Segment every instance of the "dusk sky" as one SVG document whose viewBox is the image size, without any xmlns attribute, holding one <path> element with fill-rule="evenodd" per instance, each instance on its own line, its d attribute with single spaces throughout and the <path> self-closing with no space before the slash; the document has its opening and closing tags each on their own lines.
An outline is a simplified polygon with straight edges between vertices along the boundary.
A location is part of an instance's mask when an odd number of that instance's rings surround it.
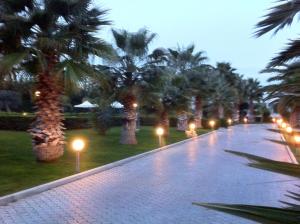
<svg viewBox="0 0 300 224">
<path fill-rule="evenodd" d="M 95 0 L 97 5 L 105 9 L 111 9 L 107 18 L 113 21 L 113 28 L 135 31 L 144 27 L 157 34 L 157 37 L 150 48 L 163 47 L 170 48 L 178 46 L 186 46 L 192 43 L 196 45 L 197 50 L 204 50 L 209 59 L 209 63 L 214 65 L 217 61 L 220 62 L 224 61 L 229 62 L 237 69 L 239 73 L 243 74 L 247 77 L 255 77 L 262 81 L 263 84 L 270 75 L 260 74 L 259 73 L 276 53 L 283 48 L 288 40 L 297 36 L 298 30 L 293 26 L 279 33 L 275 36 L 267 35 L 257 39 L 253 37 L 254 27 L 261 17 L 267 13 L 267 9 L 274 5 L 274 0 L 229 0 L 225 1 L 221 0 L 214 1 L 200 0 L 187 0 L 183 1 L 165 0 L 132 0 L 128 1 L 116 0 Z M 102 31 L 102 36 L 109 41 L 112 40 L 110 29 Z"/>
</svg>

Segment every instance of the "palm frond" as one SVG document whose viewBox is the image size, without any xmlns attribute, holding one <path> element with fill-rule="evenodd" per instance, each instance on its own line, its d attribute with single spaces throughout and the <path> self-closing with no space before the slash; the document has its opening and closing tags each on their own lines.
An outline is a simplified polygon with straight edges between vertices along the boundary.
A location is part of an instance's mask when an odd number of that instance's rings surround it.
<svg viewBox="0 0 300 224">
<path fill-rule="evenodd" d="M 27 57 L 29 52 L 26 51 L 26 50 L 22 52 L 18 52 L 7 54 L 5 55 L 0 58 L 0 74 L 7 74 L 11 72 L 15 65 L 20 65 L 23 60 Z"/>
<path fill-rule="evenodd" d="M 195 205 L 218 211 L 237 216 L 263 224 L 300 224 L 300 211 L 297 211 L 290 209 L 279 208 L 262 206 L 247 205 L 235 204 L 210 203 L 209 203 L 192 203 Z"/>
<path fill-rule="evenodd" d="M 273 30 L 275 34 L 280 30 L 287 26 L 291 25 L 293 21 L 295 16 L 299 13 L 300 9 L 300 0 L 279 0 L 280 4 L 277 5 L 271 8 L 269 13 L 265 16 L 263 20 L 259 22 L 256 26 L 257 30 L 255 33 L 256 36 L 259 37 Z"/>
<path fill-rule="evenodd" d="M 300 177 L 300 165 L 291 163 L 278 161 L 272 160 L 262 157 L 246 153 L 236 151 L 226 150 L 225 151 L 227 152 L 247 159 L 250 160 L 249 166 L 252 167 L 269 171 L 283 174 L 295 177 Z"/>
<path fill-rule="evenodd" d="M 283 64 L 299 58 L 300 50 L 300 40 L 298 39 L 294 40 L 291 40 L 288 44 L 287 48 L 279 53 L 278 54 L 276 57 L 272 58 L 271 62 L 269 63 L 267 67 L 270 68 L 282 65 Z"/>
</svg>

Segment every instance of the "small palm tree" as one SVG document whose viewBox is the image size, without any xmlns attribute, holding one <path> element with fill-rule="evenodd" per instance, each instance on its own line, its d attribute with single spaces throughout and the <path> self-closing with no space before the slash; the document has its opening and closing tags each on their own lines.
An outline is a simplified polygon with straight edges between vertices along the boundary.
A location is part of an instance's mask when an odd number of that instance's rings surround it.
<svg viewBox="0 0 300 224">
<path fill-rule="evenodd" d="M 0 6 L 0 21 L 1 25 L 0 30 L 0 53 L 2 56 L 0 60 L 0 73 L 2 76 L 18 71 L 24 71 L 34 77 L 36 82 L 36 118 L 30 130 L 32 137 L 33 147 L 37 160 L 42 161 L 49 161 L 57 159 L 63 154 L 64 148 L 64 130 L 62 122 L 63 118 L 61 101 L 61 97 L 66 83 L 79 81 L 85 75 L 91 75 L 93 72 L 92 66 L 88 63 L 89 56 L 101 56 L 109 51 L 110 47 L 102 40 L 95 37 L 97 31 L 104 26 L 109 25 L 109 21 L 104 18 L 106 11 L 101 10 L 91 7 L 91 0 L 82 0 L 67 1 L 63 0 L 43 0 L 39 1 L 35 0 L 13 0 L 9 1 L 1 1 Z"/>
<path fill-rule="evenodd" d="M 141 107 L 142 102 L 140 97 L 148 83 L 148 81 L 158 74 L 157 70 L 153 69 L 148 53 L 149 46 L 154 39 L 156 35 L 145 29 L 140 29 L 137 33 L 132 33 L 125 30 L 112 30 L 116 49 L 113 57 L 106 61 L 107 66 L 105 71 L 108 75 L 110 84 L 112 87 L 112 94 L 114 94 L 116 100 L 120 101 L 124 105 L 123 124 L 120 143 L 124 144 L 137 144 L 136 135 L 136 109 L 133 104 L 138 103 Z"/>
<path fill-rule="evenodd" d="M 218 120 L 219 119 L 224 119 L 225 117 L 225 111 L 231 111 L 234 105 L 237 96 L 235 90 L 227 81 L 224 77 L 225 76 L 221 76 L 218 74 L 213 75 L 215 76 L 210 76 L 210 82 L 213 87 L 214 85 L 214 90 L 210 95 L 209 99 L 210 105 L 216 112 Z"/>
<path fill-rule="evenodd" d="M 204 68 L 205 66 L 200 67 L 207 59 L 203 51 L 195 52 L 195 46 L 193 44 L 185 48 L 178 47 L 177 49 L 169 49 L 169 56 L 168 58 L 170 71 L 175 75 L 181 76 L 185 76 L 186 82 L 189 83 L 185 86 L 181 86 L 185 89 L 185 95 L 190 95 L 190 98 L 195 96 L 195 119 L 197 127 L 201 127 L 202 111 L 202 98 L 206 94 L 202 92 L 203 88 L 203 77 L 206 73 Z M 187 130 L 187 122 L 184 122 L 185 125 L 178 125 L 179 130 Z M 187 117 L 185 111 L 179 111 L 179 114 L 183 117 Z M 196 80 L 200 85 L 198 87 L 196 83 L 189 82 L 189 79 Z M 178 123 L 180 121 L 180 117 L 178 119 Z M 206 66 L 206 70 L 209 68 Z M 197 78 L 194 76 L 198 76 Z"/>
<path fill-rule="evenodd" d="M 260 101 L 262 97 L 262 90 L 259 81 L 256 79 L 250 78 L 246 80 L 245 91 L 246 89 L 246 94 L 248 98 L 249 112 L 249 120 L 250 122 L 254 122 L 255 118 L 254 107 L 254 101 Z"/>
<path fill-rule="evenodd" d="M 210 80 L 209 76 L 214 74 L 216 69 L 209 65 L 200 65 L 200 66 L 191 70 L 186 72 L 186 76 L 188 80 L 189 84 L 189 90 L 191 91 L 191 95 L 194 96 L 194 120 L 197 128 L 202 128 L 202 124 L 203 106 L 205 102 L 213 90 L 214 88 L 209 81 Z"/>
</svg>

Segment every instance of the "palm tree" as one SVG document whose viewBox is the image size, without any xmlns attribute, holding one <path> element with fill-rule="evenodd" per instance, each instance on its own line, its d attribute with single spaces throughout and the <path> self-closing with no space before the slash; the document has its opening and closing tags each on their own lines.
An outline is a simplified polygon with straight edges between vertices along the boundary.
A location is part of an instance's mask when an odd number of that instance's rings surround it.
<svg viewBox="0 0 300 224">
<path fill-rule="evenodd" d="M 258 101 L 261 99 L 262 95 L 261 87 L 259 81 L 256 79 L 250 78 L 246 80 L 245 91 L 246 89 L 246 94 L 248 98 L 249 112 L 249 120 L 250 122 L 254 122 L 255 120 L 254 102 L 255 100 Z"/>
<path fill-rule="evenodd" d="M 137 144 L 136 135 L 136 109 L 134 106 L 135 103 L 141 104 L 142 102 L 140 96 L 144 93 L 144 89 L 147 85 L 149 80 L 156 76 L 159 73 L 151 63 L 148 53 L 148 47 L 154 39 L 156 35 L 145 29 L 140 29 L 137 33 L 132 33 L 125 30 L 112 30 L 115 44 L 117 49 L 115 51 L 114 56 L 107 61 L 106 73 L 108 74 L 110 84 L 112 87 L 112 92 L 114 95 L 116 100 L 120 101 L 124 105 L 123 124 L 120 143 L 124 144 Z"/>
<path fill-rule="evenodd" d="M 202 124 L 203 106 L 208 97 L 213 90 L 214 88 L 209 81 L 209 76 L 214 74 L 216 69 L 209 65 L 201 65 L 197 68 L 193 68 L 195 69 L 185 72 L 189 83 L 191 94 L 194 98 L 194 121 L 196 125 L 197 128 L 202 128 Z"/>
<path fill-rule="evenodd" d="M 187 82 L 190 77 L 193 81 L 197 80 L 197 81 L 202 84 L 197 87 L 196 88 L 196 83 L 190 83 L 184 87 L 186 91 L 184 95 L 190 94 L 190 97 L 195 97 L 195 119 L 197 123 L 197 127 L 201 127 L 202 111 L 202 100 L 201 96 L 203 96 L 206 94 L 201 92 L 201 85 L 203 86 L 203 82 L 197 79 L 200 78 L 203 80 L 201 77 L 204 72 L 204 65 L 201 72 L 199 68 L 208 57 L 204 56 L 204 51 L 195 52 L 195 45 L 191 44 L 191 45 L 185 48 L 178 47 L 177 49 L 169 49 L 169 67 L 172 72 L 176 75 L 182 76 L 186 76 Z M 178 124 L 180 123 L 180 118 L 186 119 L 187 117 L 185 111 L 180 111 L 179 114 L 182 115 L 178 117 Z M 178 131 L 179 130 L 187 130 L 187 119 L 186 122 L 183 122 L 184 125 L 178 125 Z M 194 78 L 197 74 L 198 78 Z M 190 74 L 188 78 L 187 74 Z M 205 67 L 208 69 L 208 66 Z M 194 92 L 195 96 L 192 92 Z"/>
<path fill-rule="evenodd" d="M 231 100 L 233 100 L 232 105 L 234 109 L 233 108 L 232 114 L 234 121 L 239 121 L 240 119 L 239 117 L 240 113 L 239 108 L 240 110 L 240 106 L 244 100 L 245 96 L 245 89 L 244 91 L 245 85 L 245 81 L 242 76 L 236 73 L 236 69 L 232 67 L 230 63 L 226 62 L 218 62 L 216 66 L 216 70 L 219 74 L 224 82 L 226 82 L 227 88 L 230 89 L 231 93 Z"/>
<path fill-rule="evenodd" d="M 300 126 L 299 114 L 300 110 L 300 74 L 300 62 L 296 62 L 287 65 L 283 65 L 279 68 L 270 68 L 262 71 L 262 72 L 275 74 L 275 75 L 267 80 L 270 82 L 276 81 L 276 83 L 271 84 L 263 88 L 268 94 L 267 99 L 272 99 L 272 104 L 277 105 L 277 108 L 280 114 L 286 114 L 290 113 L 290 124 L 294 127 Z"/>
<path fill-rule="evenodd" d="M 220 76 L 219 74 L 215 74 L 214 76 L 210 76 L 210 81 L 212 86 L 213 85 L 214 86 L 214 90 L 210 95 L 209 99 L 210 105 L 216 112 L 218 120 L 219 119 L 224 119 L 225 117 L 225 111 L 231 111 L 233 107 L 237 97 L 236 93 L 234 89 L 227 81 L 224 76 Z"/>
<path fill-rule="evenodd" d="M 70 81 L 75 82 L 80 80 L 83 76 L 92 74 L 93 70 L 88 61 L 90 56 L 101 56 L 109 51 L 110 47 L 102 40 L 95 37 L 97 30 L 111 23 L 104 18 L 107 12 L 91 7 L 91 0 L 75 0 L 71 1 L 59 0 L 43 0 L 39 1 L 35 0 L 13 0 L 11 1 L 1 1 L 0 10 L 0 21 L 1 25 L 0 30 L 0 52 L 2 56 L 0 60 L 0 75 L 9 74 L 18 70 L 23 70 L 35 77 L 37 94 L 36 95 L 36 118 L 30 130 L 32 137 L 33 149 L 38 161 L 49 161 L 57 159 L 63 154 L 64 146 L 63 117 L 61 103 L 61 98 L 64 88 L 64 83 Z"/>
<path fill-rule="evenodd" d="M 158 99 L 157 97 L 158 106 L 160 113 L 160 125 L 164 128 L 166 137 L 169 133 L 169 115 L 171 112 L 186 111 L 188 107 L 190 101 L 190 96 L 186 94 L 185 88 L 184 87 L 187 83 L 186 84 L 186 79 L 182 76 L 175 76 L 171 74 L 165 74 L 166 78 L 164 79 L 164 83 L 162 87 L 160 89 L 160 94 Z"/>
<path fill-rule="evenodd" d="M 263 17 L 265 18 L 256 25 L 257 30 L 256 32 L 256 36 L 259 37 L 274 30 L 274 34 L 275 34 L 282 29 L 286 27 L 291 25 L 296 17 L 300 11 L 300 0 L 287 0 L 285 1 L 278 1 L 279 3 L 270 9 L 268 14 Z M 279 66 L 294 59 L 299 58 L 300 52 L 300 39 L 290 40 L 286 49 L 280 52 L 277 56 L 273 58 L 267 67 L 274 67 Z"/>
</svg>

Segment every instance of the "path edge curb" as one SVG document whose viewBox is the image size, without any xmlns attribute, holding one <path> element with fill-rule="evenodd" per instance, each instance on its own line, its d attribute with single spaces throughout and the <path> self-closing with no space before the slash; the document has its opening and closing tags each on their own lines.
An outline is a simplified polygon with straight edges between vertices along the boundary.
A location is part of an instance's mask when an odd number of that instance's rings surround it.
<svg viewBox="0 0 300 224">
<path fill-rule="evenodd" d="M 219 130 L 214 130 L 207 133 L 191 138 L 185 139 L 185 140 L 174 143 L 146 152 L 133 156 L 117 161 L 98 167 L 76 174 L 40 185 L 30 188 L 14 193 L 0 197 L 0 206 L 5 206 L 9 204 L 28 197 L 44 192 L 63 185 L 73 182 L 92 175 L 106 171 L 111 169 L 131 162 L 138 159 L 154 154 L 161 151 L 166 150 L 172 147 L 180 145 L 196 139 L 210 135 L 218 131 Z"/>
<path fill-rule="evenodd" d="M 297 164 L 299 164 L 296 158 L 289 145 L 287 144 L 286 143 L 285 147 L 288 153 L 292 163 Z M 287 142 L 283 134 L 280 132 L 281 139 L 285 142 Z"/>
</svg>

